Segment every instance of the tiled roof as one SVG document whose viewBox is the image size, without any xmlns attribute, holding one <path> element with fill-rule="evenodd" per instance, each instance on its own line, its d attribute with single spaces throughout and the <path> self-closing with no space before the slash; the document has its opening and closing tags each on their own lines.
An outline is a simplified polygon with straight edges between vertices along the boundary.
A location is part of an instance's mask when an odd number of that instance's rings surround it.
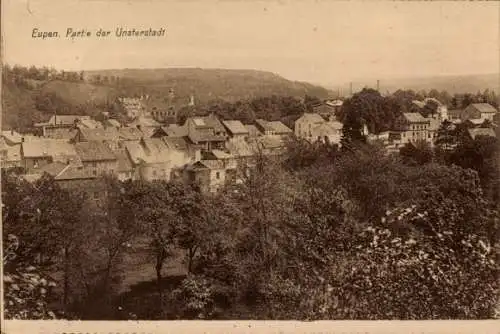
<svg viewBox="0 0 500 334">
<path fill-rule="evenodd" d="M 248 129 L 238 120 L 225 120 L 227 121 L 222 121 L 223 125 L 233 134 L 248 134 Z"/>
<path fill-rule="evenodd" d="M 89 141 L 87 142 L 80 142 L 75 144 L 75 148 L 77 153 L 82 161 L 103 161 L 116 160 L 116 156 L 106 143 L 99 141 Z"/>
<path fill-rule="evenodd" d="M 168 162 L 172 160 L 176 154 L 175 151 L 171 150 L 164 141 L 160 138 L 151 138 L 142 140 L 141 142 L 126 142 L 125 144 L 128 151 L 130 157 L 136 165 L 142 161 L 148 163 L 159 163 Z"/>
<path fill-rule="evenodd" d="M 478 136 L 487 136 L 496 137 L 495 131 L 493 129 L 489 128 L 471 128 L 473 129 L 468 129 L 468 132 L 471 137 L 471 138 L 475 139 Z"/>
<path fill-rule="evenodd" d="M 22 143 L 23 157 L 37 157 L 50 156 L 54 157 L 61 156 L 77 156 L 77 154 L 74 145 L 71 144 L 64 140 L 52 139 L 43 139 L 35 140 Z"/>
<path fill-rule="evenodd" d="M 115 128 L 98 129 L 94 129 L 80 128 L 79 130 L 85 139 L 90 141 L 95 140 L 106 141 L 104 140 L 113 141 L 117 141 L 119 138 L 119 133 L 117 129 Z"/>
<path fill-rule="evenodd" d="M 411 123 L 415 123 L 428 122 L 428 119 L 424 118 L 420 113 L 413 112 L 415 113 L 403 113 L 403 116 Z"/>
<path fill-rule="evenodd" d="M 487 103 L 477 103 L 470 105 L 475 108 L 482 113 L 496 113 L 497 111 L 493 106 Z"/>
</svg>

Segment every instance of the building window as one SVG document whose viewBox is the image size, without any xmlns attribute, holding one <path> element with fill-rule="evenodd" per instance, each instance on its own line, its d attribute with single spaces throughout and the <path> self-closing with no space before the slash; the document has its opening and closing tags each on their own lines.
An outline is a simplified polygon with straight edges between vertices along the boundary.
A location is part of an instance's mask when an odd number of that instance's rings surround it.
<svg viewBox="0 0 500 334">
<path fill-rule="evenodd" d="M 97 171 L 95 170 L 92 171 L 92 172 L 95 177 L 97 175 Z"/>
<path fill-rule="evenodd" d="M 95 162 L 93 162 L 92 165 L 92 167 L 96 168 L 97 167 L 97 163 Z"/>
<path fill-rule="evenodd" d="M 216 179 L 220 179 L 220 172 L 216 172 Z"/>
<path fill-rule="evenodd" d="M 155 178 L 157 174 L 156 170 L 155 169 L 154 171 L 153 169 L 152 174 Z"/>
</svg>

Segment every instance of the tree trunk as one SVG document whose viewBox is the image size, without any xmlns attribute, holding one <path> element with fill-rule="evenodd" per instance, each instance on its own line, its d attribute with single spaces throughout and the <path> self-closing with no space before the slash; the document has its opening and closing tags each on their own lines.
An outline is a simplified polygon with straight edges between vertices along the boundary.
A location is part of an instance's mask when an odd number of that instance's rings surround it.
<svg viewBox="0 0 500 334">
<path fill-rule="evenodd" d="M 156 258 L 156 263 L 155 267 L 157 280 L 157 286 L 160 302 L 160 309 L 162 312 L 163 308 L 163 303 L 162 284 L 162 276 L 163 260 L 163 256 L 159 253 Z"/>
<path fill-rule="evenodd" d="M 63 304 L 65 313 L 67 312 L 67 308 L 69 296 L 69 267 L 70 269 L 69 260 L 69 251 L 68 247 L 64 247 L 64 285 L 63 300 Z"/>
</svg>

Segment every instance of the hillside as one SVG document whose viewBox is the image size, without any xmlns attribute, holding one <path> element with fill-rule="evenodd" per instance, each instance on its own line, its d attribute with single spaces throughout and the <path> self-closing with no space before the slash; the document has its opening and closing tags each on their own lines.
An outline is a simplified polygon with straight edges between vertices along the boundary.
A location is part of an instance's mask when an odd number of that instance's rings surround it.
<svg viewBox="0 0 500 334">
<path fill-rule="evenodd" d="M 473 75 L 451 76 L 423 77 L 417 78 L 389 79 L 380 78 L 380 92 L 393 92 L 399 89 L 411 89 L 416 91 L 436 89 L 439 91 L 446 90 L 449 94 L 462 93 L 474 93 L 488 89 L 500 92 L 500 74 L 485 74 Z M 367 80 L 355 81 L 352 83 L 354 92 L 361 90 L 364 86 L 374 88 L 376 87 L 376 79 L 374 80 Z M 336 91 L 340 89 L 344 95 L 349 94 L 349 83 L 337 85 L 333 84 L 327 85 Z"/>
<path fill-rule="evenodd" d="M 146 93 L 152 95 L 166 95 L 169 89 L 174 88 L 176 96 L 188 98 L 192 93 L 197 100 L 203 103 L 216 99 L 220 99 L 232 102 L 243 99 L 275 95 L 302 97 L 306 94 L 323 98 L 328 97 L 329 91 L 325 88 L 302 82 L 291 81 L 273 73 L 253 70 L 206 69 L 195 68 L 168 68 L 164 69 L 127 69 L 91 71 L 86 72 L 86 79 L 91 80 L 97 76 L 109 78 L 119 77 L 121 81 L 118 85 L 122 92 L 130 94 L 139 94 Z"/>
</svg>

